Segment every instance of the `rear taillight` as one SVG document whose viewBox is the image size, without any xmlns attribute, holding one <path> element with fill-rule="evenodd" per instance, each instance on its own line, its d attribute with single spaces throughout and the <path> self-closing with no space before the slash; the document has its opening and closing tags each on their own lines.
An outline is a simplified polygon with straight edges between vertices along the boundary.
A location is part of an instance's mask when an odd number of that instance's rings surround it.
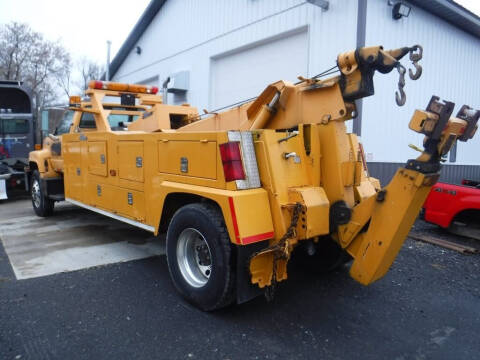
<svg viewBox="0 0 480 360">
<path fill-rule="evenodd" d="M 248 131 L 228 131 L 228 143 L 224 144 L 225 161 L 222 153 L 222 160 L 226 179 L 227 181 L 227 174 L 231 180 L 235 180 L 237 190 L 241 190 L 257 188 L 261 187 L 259 172 L 256 157 L 254 142 L 252 132 Z"/>
<path fill-rule="evenodd" d="M 226 182 L 245 179 L 245 172 L 243 166 L 240 148 L 240 142 L 236 141 L 232 141 L 219 145 L 224 172 Z"/>
</svg>

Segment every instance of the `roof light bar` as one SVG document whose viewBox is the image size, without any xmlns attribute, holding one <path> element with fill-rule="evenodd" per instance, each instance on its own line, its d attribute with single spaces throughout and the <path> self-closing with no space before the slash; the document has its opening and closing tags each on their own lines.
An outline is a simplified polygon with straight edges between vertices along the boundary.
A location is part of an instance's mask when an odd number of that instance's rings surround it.
<svg viewBox="0 0 480 360">
<path fill-rule="evenodd" d="M 154 86 L 141 85 L 137 84 L 129 84 L 113 82 L 93 80 L 89 82 L 89 88 L 92 89 L 119 91 L 136 93 L 157 94 L 158 90 L 158 87 Z"/>
</svg>

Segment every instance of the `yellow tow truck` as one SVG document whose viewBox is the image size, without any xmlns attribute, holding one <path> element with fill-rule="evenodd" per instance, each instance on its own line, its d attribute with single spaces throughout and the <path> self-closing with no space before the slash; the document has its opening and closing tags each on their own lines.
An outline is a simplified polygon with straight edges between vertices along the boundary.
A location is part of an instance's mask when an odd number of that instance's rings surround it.
<svg viewBox="0 0 480 360">
<path fill-rule="evenodd" d="M 464 106 L 461 113 L 453 117 L 454 104 L 433 96 L 425 110 L 416 110 L 410 122 L 410 129 L 425 134 L 424 148 L 417 159 L 408 160 L 387 186 L 381 187 L 378 180 L 369 176 L 362 147 L 355 134 L 347 133 L 345 122 L 356 116 L 355 100 L 374 94 L 373 75 L 377 71 L 385 74 L 397 68 L 400 77 L 395 101 L 401 106 L 405 102 L 404 84 L 406 71 L 399 60 L 408 53 L 416 71 L 408 71 L 414 81 L 421 75 L 421 46 L 386 51 L 381 46 L 361 48 L 341 54 L 337 57 L 338 75 L 330 77 L 325 73 L 293 83 L 281 81 L 271 84 L 256 98 L 223 111 L 202 114 L 187 104 L 179 106 L 164 104 L 155 87 L 92 80 L 86 92 L 87 99 L 72 96 L 70 108 L 76 112 L 69 132 L 60 137 L 48 136 L 42 150 L 30 152 L 29 171 L 33 209 L 40 217 L 52 214 L 55 201 L 63 200 L 158 234 L 166 233 L 168 266 L 174 284 L 183 297 L 200 308 L 207 311 L 246 301 L 263 292 L 271 298 L 276 283 L 287 279 L 287 264 L 292 255 L 314 270 L 328 270 L 351 260 L 350 275 L 366 286 L 381 278 L 388 270 L 400 249 L 430 189 L 439 177 L 440 161 L 457 139 L 465 141 L 472 137 L 477 127 L 474 110 Z"/>
</svg>

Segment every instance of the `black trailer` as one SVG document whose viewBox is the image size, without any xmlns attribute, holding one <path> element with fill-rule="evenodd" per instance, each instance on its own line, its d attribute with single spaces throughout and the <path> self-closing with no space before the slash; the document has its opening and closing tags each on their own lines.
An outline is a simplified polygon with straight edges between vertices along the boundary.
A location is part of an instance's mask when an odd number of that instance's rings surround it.
<svg viewBox="0 0 480 360">
<path fill-rule="evenodd" d="M 34 118 L 31 95 L 29 90 L 23 86 L 21 82 L 15 81 L 0 81 L 0 199 L 7 199 L 7 192 L 16 188 L 28 189 L 28 183 L 26 180 L 24 168 L 28 165 L 28 155 L 35 147 L 35 135 Z"/>
</svg>

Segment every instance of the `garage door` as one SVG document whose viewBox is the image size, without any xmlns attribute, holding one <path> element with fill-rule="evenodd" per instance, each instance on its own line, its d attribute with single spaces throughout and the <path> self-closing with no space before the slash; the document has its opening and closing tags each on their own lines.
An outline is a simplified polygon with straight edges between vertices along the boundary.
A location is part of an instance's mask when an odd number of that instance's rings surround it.
<svg viewBox="0 0 480 360">
<path fill-rule="evenodd" d="M 211 109 L 216 109 L 257 95 L 270 83 L 280 80 L 288 80 L 296 83 L 298 75 L 307 75 L 308 53 L 308 41 L 307 30 L 293 34 L 251 47 L 246 48 L 224 56 L 212 58 L 212 71 L 210 99 Z"/>
</svg>

